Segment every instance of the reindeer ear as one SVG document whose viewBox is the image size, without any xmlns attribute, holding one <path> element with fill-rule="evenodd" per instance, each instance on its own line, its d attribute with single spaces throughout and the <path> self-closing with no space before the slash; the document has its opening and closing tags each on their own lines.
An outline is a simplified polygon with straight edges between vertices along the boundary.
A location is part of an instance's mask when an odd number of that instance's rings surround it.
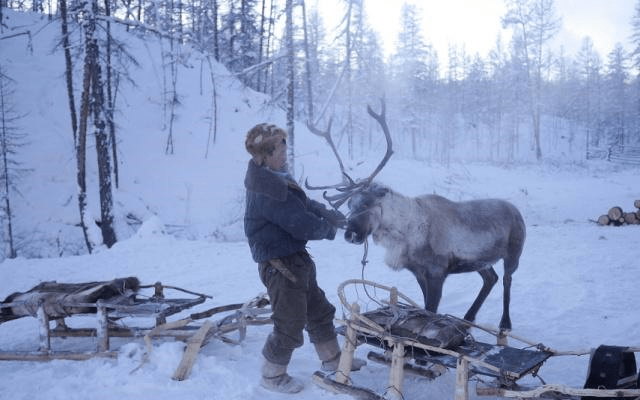
<svg viewBox="0 0 640 400">
<path fill-rule="evenodd" d="M 370 187 L 370 191 L 375 197 L 379 197 L 379 198 L 383 197 L 390 192 L 389 188 L 383 185 L 377 183 L 373 183 Z"/>
</svg>

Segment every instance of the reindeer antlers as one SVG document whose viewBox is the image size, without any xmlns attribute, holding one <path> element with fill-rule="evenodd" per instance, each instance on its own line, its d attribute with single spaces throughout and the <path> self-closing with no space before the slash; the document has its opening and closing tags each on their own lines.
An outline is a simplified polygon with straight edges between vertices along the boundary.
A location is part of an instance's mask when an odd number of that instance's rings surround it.
<svg viewBox="0 0 640 400">
<path fill-rule="evenodd" d="M 344 166 L 331 137 L 330 132 L 332 120 L 330 120 L 326 131 L 322 131 L 309 124 L 307 125 L 310 131 L 315 134 L 324 138 L 327 142 L 338 160 L 343 178 L 342 182 L 338 184 L 325 186 L 310 186 L 305 180 L 305 188 L 312 190 L 319 190 L 334 189 L 340 192 L 334 195 L 327 195 L 326 191 L 322 194 L 326 201 L 336 210 L 350 198 L 357 193 L 365 189 L 370 185 L 374 178 L 383 168 L 393 153 L 392 142 L 388 126 L 386 122 L 386 107 L 384 97 L 381 101 L 381 110 L 380 114 L 376 114 L 369 105 L 367 109 L 368 114 L 378 122 L 384 133 L 387 147 L 385 155 L 381 161 L 370 176 L 364 179 L 354 182 L 344 170 Z"/>
<path fill-rule="evenodd" d="M 386 143 L 387 147 L 385 155 L 382 160 L 372 174 L 366 179 L 367 182 L 366 187 L 370 184 L 375 176 L 380 172 L 390 158 L 393 153 L 392 144 L 391 138 L 388 126 L 386 120 L 386 105 L 383 97 L 381 100 L 381 111 L 379 115 L 375 113 L 370 106 L 367 106 L 367 110 L 368 114 L 378 122 L 383 130 L 385 135 Z"/>
<path fill-rule="evenodd" d="M 322 131 L 317 128 L 309 123 L 307 123 L 307 127 L 312 133 L 325 139 L 325 140 L 329 145 L 338 161 L 343 178 L 343 182 L 339 184 L 324 186 L 310 186 L 307 180 L 305 180 L 305 188 L 312 190 L 319 190 L 332 189 L 336 188 L 341 185 L 347 184 L 348 183 L 352 185 L 353 181 L 346 172 L 342 161 L 335 145 L 331 137 L 331 133 L 332 118 L 330 118 L 326 131 Z"/>
</svg>

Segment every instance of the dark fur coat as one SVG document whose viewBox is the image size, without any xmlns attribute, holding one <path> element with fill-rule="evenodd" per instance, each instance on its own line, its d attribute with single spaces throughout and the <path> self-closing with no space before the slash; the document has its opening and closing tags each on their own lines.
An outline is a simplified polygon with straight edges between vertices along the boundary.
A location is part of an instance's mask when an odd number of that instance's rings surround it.
<svg viewBox="0 0 640 400">
<path fill-rule="evenodd" d="M 307 241 L 326 239 L 332 240 L 335 236 L 336 228 L 329 220 L 320 216 L 319 210 L 326 209 L 321 203 L 308 198 L 302 189 L 286 175 L 277 173 L 257 165 L 251 159 L 249 163 L 245 179 L 246 197 L 246 205 L 244 221 L 244 227 L 254 261 L 259 263 L 271 259 L 290 255 L 305 248 Z"/>
</svg>

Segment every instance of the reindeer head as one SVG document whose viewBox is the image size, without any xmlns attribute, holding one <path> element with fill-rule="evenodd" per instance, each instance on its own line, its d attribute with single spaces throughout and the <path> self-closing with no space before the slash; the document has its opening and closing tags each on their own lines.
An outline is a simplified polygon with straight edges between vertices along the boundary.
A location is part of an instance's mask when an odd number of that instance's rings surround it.
<svg viewBox="0 0 640 400">
<path fill-rule="evenodd" d="M 389 190 L 385 188 L 385 193 L 381 192 L 382 187 L 372 183 L 374 178 L 383 168 L 393 153 L 390 133 L 386 121 L 386 108 L 384 98 L 381 102 L 381 111 L 378 115 L 368 105 L 367 110 L 368 114 L 378 122 L 384 132 L 387 148 L 384 157 L 370 176 L 364 179 L 354 181 L 345 171 L 342 161 L 330 135 L 331 124 L 330 120 L 326 131 L 321 131 L 313 126 L 307 125 L 311 132 L 324 138 L 331 148 L 339 163 L 343 178 L 342 183 L 326 186 L 312 186 L 305 182 L 306 188 L 312 190 L 325 190 L 331 189 L 338 190 L 337 194 L 329 195 L 325 191 L 323 196 L 336 211 L 341 205 L 348 201 L 349 211 L 345 239 L 350 242 L 358 244 L 362 243 L 371 232 L 380 219 L 376 217 L 375 201 Z"/>
<path fill-rule="evenodd" d="M 389 193 L 389 188 L 373 182 L 370 186 L 355 194 L 348 200 L 349 215 L 344 236 L 346 241 L 355 244 L 362 244 L 368 236 L 378 228 L 382 216 L 380 204 L 381 200 Z"/>
</svg>

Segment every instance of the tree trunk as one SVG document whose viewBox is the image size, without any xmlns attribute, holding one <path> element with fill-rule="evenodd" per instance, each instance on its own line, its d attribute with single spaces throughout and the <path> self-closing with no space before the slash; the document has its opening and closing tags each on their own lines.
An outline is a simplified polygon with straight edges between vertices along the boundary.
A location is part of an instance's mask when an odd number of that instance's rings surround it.
<svg viewBox="0 0 640 400">
<path fill-rule="evenodd" d="M 94 76 L 92 80 L 92 100 L 97 156 L 99 179 L 99 186 L 101 217 L 101 222 L 100 226 L 104 243 L 109 248 L 116 243 L 116 238 L 114 227 L 112 188 L 111 180 L 110 149 L 108 136 L 105 130 L 106 126 L 104 111 L 104 95 L 102 87 L 102 77 L 100 64 L 97 61 L 93 68 Z M 96 56 L 98 55 L 97 41 L 95 39 L 92 45 L 96 47 L 95 52 Z M 96 57 L 96 62 L 100 57 Z"/>
<path fill-rule="evenodd" d="M 214 52 L 214 57 L 216 61 L 220 61 L 219 53 L 218 32 L 218 7 L 217 0 L 213 0 L 213 13 L 212 17 L 213 21 L 213 30 Z"/>
<path fill-rule="evenodd" d="M 208 134 L 207 144 L 205 154 L 205 158 L 208 158 L 209 151 L 209 147 L 210 143 L 216 143 L 217 137 L 217 91 L 213 63 L 210 56 L 208 55 L 206 56 L 210 72 L 210 76 L 212 88 L 212 99 L 210 120 Z"/>
<path fill-rule="evenodd" d="M 264 55 L 267 59 L 270 55 L 271 43 L 272 43 L 275 20 L 274 16 L 275 10 L 275 6 L 273 0 L 271 0 L 270 5 L 270 9 L 269 22 L 267 30 L 267 41 Z M 271 63 L 268 67 L 264 69 L 264 84 L 263 93 L 267 93 L 269 89 L 269 73 L 271 70 L 271 82 L 273 79 L 273 64 Z M 271 85 L 271 90 L 273 90 L 273 81 Z"/>
<path fill-rule="evenodd" d="M 6 215 L 7 223 L 7 232 L 9 243 L 9 258 L 16 258 L 17 254 L 14 247 L 12 221 L 12 214 L 10 200 L 11 179 L 9 171 L 9 154 L 11 152 L 7 135 L 7 127 L 5 121 L 5 112 L 7 108 L 4 89 L 2 70 L 0 70 L 0 136 L 1 140 L 0 144 L 0 148 L 2 155 L 2 161 L 3 165 L 2 174 L 2 178 L 0 181 L 4 182 L 4 193 L 5 207 L 4 211 Z"/>
<path fill-rule="evenodd" d="M 264 56 L 264 48 L 265 28 L 266 14 L 265 16 L 266 6 L 266 0 L 262 0 L 261 11 L 261 17 L 259 34 L 260 36 L 258 52 L 258 66 L 262 63 Z M 257 77 L 257 82 L 256 89 L 259 91 L 262 87 L 262 79 L 263 75 L 262 72 L 258 72 Z"/>
<path fill-rule="evenodd" d="M 59 0 L 59 6 L 61 18 L 61 24 L 62 36 L 66 68 L 65 71 L 67 92 L 70 114 L 74 144 L 76 143 L 78 127 L 77 116 L 75 106 L 75 99 L 73 91 L 73 67 L 70 49 L 68 27 L 67 5 L 66 0 Z"/>
<path fill-rule="evenodd" d="M 169 38 L 170 48 L 168 64 L 171 75 L 171 90 L 169 94 L 170 98 L 169 103 L 169 119 L 168 134 L 165 149 L 165 154 L 174 154 L 173 131 L 174 122 L 176 118 L 175 109 L 178 104 L 177 89 L 178 59 L 177 55 L 174 53 L 176 47 L 174 44 L 174 38 L 170 34 Z"/>
<path fill-rule="evenodd" d="M 294 68 L 293 20 L 292 16 L 293 0 L 286 0 L 286 36 L 287 58 L 287 117 L 288 147 L 288 157 L 289 171 L 293 176 L 295 173 L 294 163 L 295 157 L 295 153 L 294 146 L 295 142 L 294 121 L 294 87 L 295 83 Z"/>
<path fill-rule="evenodd" d="M 95 58 L 94 49 L 91 45 L 95 31 L 95 18 L 90 18 L 85 25 L 85 60 L 83 78 L 83 88 L 81 102 L 78 136 L 76 144 L 77 175 L 78 191 L 78 199 L 80 218 L 80 223 L 88 252 L 91 253 L 93 249 L 93 245 L 90 239 L 86 218 L 87 209 L 86 198 L 86 143 L 88 119 L 90 111 L 90 96 L 92 80 L 94 74 L 92 70 L 95 66 Z"/>
<path fill-rule="evenodd" d="M 353 142 L 353 128 L 352 105 L 352 75 L 351 60 L 352 54 L 351 31 L 351 25 L 353 1 L 349 0 L 348 10 L 346 18 L 346 68 L 347 100 L 347 124 L 346 128 L 347 132 L 348 152 L 349 158 L 353 159 L 354 155 Z"/>
<path fill-rule="evenodd" d="M 307 24 L 306 7 L 304 0 L 301 1 L 302 9 L 302 14 L 304 34 L 305 62 L 306 81 L 307 91 L 307 95 L 308 121 L 314 121 L 313 91 L 312 83 L 311 70 L 311 59 L 309 49 Z"/>
<path fill-rule="evenodd" d="M 113 161 L 113 172 L 116 189 L 119 187 L 119 174 L 118 167 L 117 144 L 114 119 L 115 99 L 113 92 L 114 81 L 112 76 L 111 57 L 111 44 L 112 40 L 109 21 L 107 18 L 106 59 L 106 86 L 107 90 L 106 107 L 106 118 L 109 134 L 109 142 L 111 149 L 111 154 Z M 110 0 L 104 0 L 106 17 L 110 17 Z"/>
</svg>

